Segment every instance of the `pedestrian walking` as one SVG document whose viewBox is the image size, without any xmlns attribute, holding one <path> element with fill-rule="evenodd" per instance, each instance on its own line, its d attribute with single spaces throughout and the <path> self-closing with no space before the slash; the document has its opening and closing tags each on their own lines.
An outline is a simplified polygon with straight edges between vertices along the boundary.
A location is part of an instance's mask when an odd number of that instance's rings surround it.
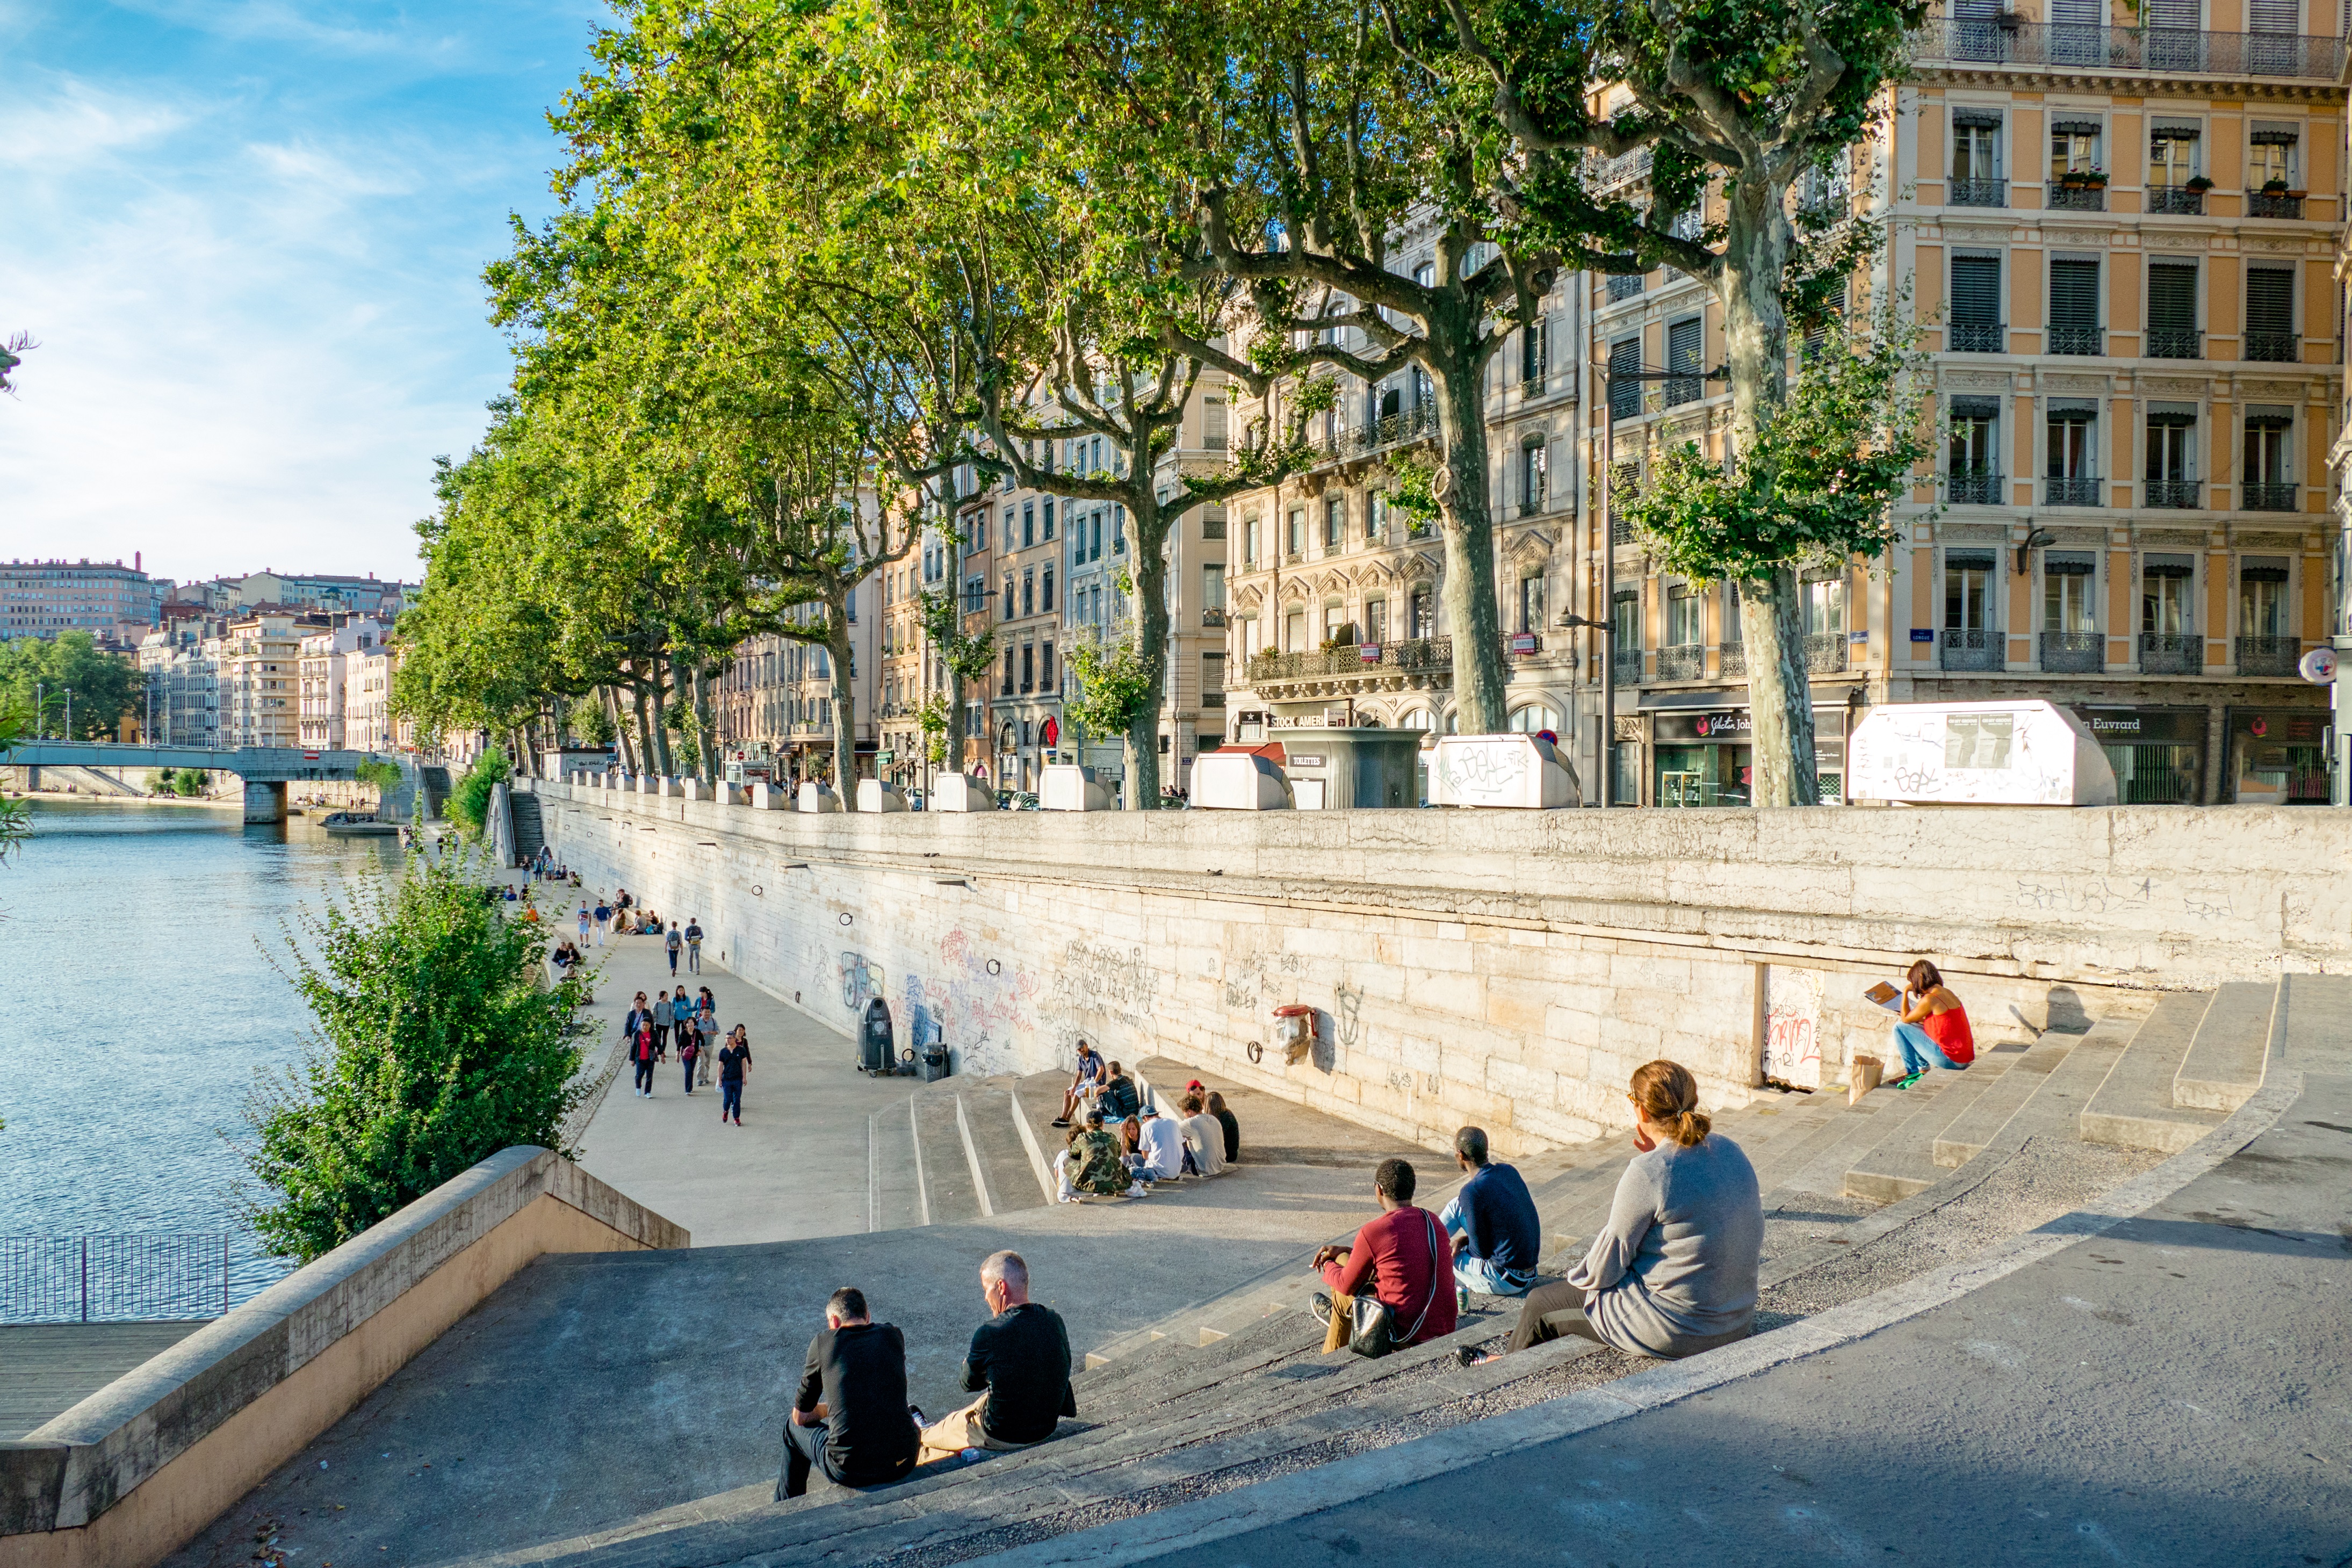
<svg viewBox="0 0 2352 1568">
<path fill-rule="evenodd" d="M 681 1043 L 692 1034 L 695 1025 L 696 1007 L 684 987 L 680 986 L 676 990 L 669 1003 L 671 1019 L 677 1037 Z"/>
<path fill-rule="evenodd" d="M 596 929 L 596 940 L 599 946 L 604 946 L 607 928 L 613 915 L 613 908 L 600 893 L 593 913 Z"/>
<path fill-rule="evenodd" d="M 665 940 L 668 959 L 670 976 L 676 977 L 684 940 L 679 929 L 674 923 L 668 929 Z"/>
<path fill-rule="evenodd" d="M 653 1097 L 653 1076 L 657 1056 L 650 1012 L 644 1015 L 632 1050 L 637 1092 L 640 1097 Z"/>
<path fill-rule="evenodd" d="M 695 1090 L 698 1061 L 701 1054 L 700 1040 L 698 1035 L 688 1034 L 681 1039 L 678 1054 L 683 1070 L 684 1091 L 689 1097 Z"/>
<path fill-rule="evenodd" d="M 699 956 L 704 933 L 698 923 L 698 915 L 690 919 L 683 933 L 688 953 L 689 973 L 700 974 Z"/>
<path fill-rule="evenodd" d="M 577 924 L 580 942 L 584 945 L 589 941 L 592 924 L 592 915 L 584 901 L 578 910 Z"/>
<path fill-rule="evenodd" d="M 703 1048 L 700 1061 L 699 1082 L 702 1086 L 709 1086 L 712 1082 L 712 1060 L 721 1044 L 715 1017 L 715 1002 L 708 987 L 702 988 L 698 1001 L 697 1030 Z"/>
<path fill-rule="evenodd" d="M 719 1053 L 720 1085 L 722 1103 L 721 1124 L 731 1120 L 739 1128 L 741 1124 L 741 1100 L 744 1084 L 751 1068 L 751 1055 L 746 1027 L 739 1024 L 731 1032 L 725 1046 Z"/>
</svg>

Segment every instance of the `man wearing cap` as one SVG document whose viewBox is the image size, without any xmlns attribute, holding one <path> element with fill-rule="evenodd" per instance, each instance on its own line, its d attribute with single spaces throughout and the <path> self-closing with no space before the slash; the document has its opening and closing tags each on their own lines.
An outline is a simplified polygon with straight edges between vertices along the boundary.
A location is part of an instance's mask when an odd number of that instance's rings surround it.
<svg viewBox="0 0 2352 1568">
<path fill-rule="evenodd" d="M 1138 1176 L 1144 1181 L 1173 1181 L 1181 1175 L 1184 1148 L 1182 1131 L 1174 1118 L 1162 1115 L 1148 1105 L 1140 1112 Z"/>
</svg>

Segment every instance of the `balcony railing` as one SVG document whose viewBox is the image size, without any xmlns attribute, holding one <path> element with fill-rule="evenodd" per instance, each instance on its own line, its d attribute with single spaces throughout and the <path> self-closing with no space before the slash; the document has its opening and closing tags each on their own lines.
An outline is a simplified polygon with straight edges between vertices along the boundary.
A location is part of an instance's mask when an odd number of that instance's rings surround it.
<svg viewBox="0 0 2352 1568">
<path fill-rule="evenodd" d="M 2053 355 L 2098 356 L 2105 353 L 2103 329 L 2074 327 L 2051 327 L 2045 330 L 2047 352 Z"/>
<path fill-rule="evenodd" d="M 1949 501 L 1955 505 L 2000 505 L 2004 498 L 2002 476 L 1997 471 L 1955 471 L 1948 476 Z"/>
<path fill-rule="evenodd" d="M 1941 633 L 1942 666 L 1948 670 L 1983 671 L 2000 669 L 2004 662 L 2001 637 L 1997 632 L 1988 629 L 1947 628 Z"/>
<path fill-rule="evenodd" d="M 1947 329 L 1951 351 L 1965 352 L 1999 353 L 2005 349 L 2005 329 L 2000 324 L 1953 322 Z"/>
<path fill-rule="evenodd" d="M 1695 681 L 1705 677 L 1705 649 L 1703 645 L 1693 644 L 1664 647 L 1657 651 L 1657 678 L 1661 681 Z"/>
<path fill-rule="evenodd" d="M 1611 523 L 1611 541 L 1612 545 L 1629 545 L 1637 542 L 1637 534 L 1633 522 L 1622 512 L 1612 509 Z"/>
<path fill-rule="evenodd" d="M 2241 508 L 2248 511 L 2293 512 L 2300 509 L 2299 486 L 2293 483 L 2262 483 L 2249 482 L 2242 485 Z"/>
<path fill-rule="evenodd" d="M 2292 636 L 2268 635 L 2241 636 L 2234 639 L 2236 665 L 2239 674 L 2259 675 L 2289 675 L 2297 674 L 2301 647 L 2299 639 Z"/>
<path fill-rule="evenodd" d="M 1437 637 L 1381 645 L 1377 660 L 1366 661 L 1358 646 L 1346 646 L 1328 651 L 1263 652 L 1249 658 L 1246 674 L 1252 685 L 1289 680 L 1314 680 L 1339 676 L 1451 670 L 1451 637 Z"/>
<path fill-rule="evenodd" d="M 2252 217 L 2283 219 L 2302 219 L 2304 201 L 2303 196 L 2273 193 L 2252 192 L 2249 193 L 2247 200 L 2247 214 Z"/>
<path fill-rule="evenodd" d="M 1948 183 L 1948 205 L 1987 208 L 2001 208 L 2007 206 L 2007 180 L 2000 179 L 1954 177 Z"/>
<path fill-rule="evenodd" d="M 2189 632 L 2165 633 L 2143 632 L 2138 638 L 2139 664 L 2143 673 L 2177 674 L 2199 673 L 2202 664 L 2202 639 Z"/>
<path fill-rule="evenodd" d="M 2201 190 L 2159 186 L 2148 188 L 2146 193 L 2147 209 L 2150 214 L 2181 215 L 2201 215 L 2205 210 L 2205 193 Z"/>
<path fill-rule="evenodd" d="M 2148 358 L 2183 360 L 2201 359 L 2201 332 L 2196 329 L 2152 329 L 2146 333 L 2146 351 Z"/>
<path fill-rule="evenodd" d="M 1312 444 L 1325 460 L 1333 460 L 1369 454 L 1434 434 L 1438 427 L 1437 413 L 1433 404 L 1385 414 L 1359 426 L 1339 428 L 1330 437 Z"/>
<path fill-rule="evenodd" d="M 2098 212 L 2106 210 L 2106 190 L 2104 185 L 2093 186 L 2049 182 L 2045 187 L 2045 207 L 2050 210 Z"/>
<path fill-rule="evenodd" d="M 1728 643 L 1722 646 L 1719 653 L 1719 675 L 1724 679 L 1745 678 L 1747 672 L 1744 643 Z"/>
<path fill-rule="evenodd" d="M 2345 47 L 2338 38 L 2280 34 L 2226 33 L 2169 28 L 2111 27 L 2073 24 L 2011 24 L 1993 18 L 1936 18 L 1912 36 L 1916 59 L 2105 72 L 2274 77 L 2336 82 L 2341 71 Z"/>
<path fill-rule="evenodd" d="M 2095 632 L 2044 631 L 2040 634 L 2041 664 L 2044 673 L 2063 674 L 2096 674 L 2104 668 L 2104 634 Z"/>
<path fill-rule="evenodd" d="M 1804 641 L 1806 668 L 1810 674 L 1831 674 L 1844 671 L 1848 664 L 1848 637 L 1843 632 L 1807 634 Z"/>
<path fill-rule="evenodd" d="M 1645 177 L 1652 170 L 1654 153 L 1650 147 L 1644 146 L 1612 158 L 1591 153 L 1582 172 L 1586 190 L 1598 194 Z"/>
<path fill-rule="evenodd" d="M 2202 485 L 2200 481 L 2151 479 L 2145 482 L 2145 505 L 2150 508 L 2197 509 L 2202 506 Z"/>
<path fill-rule="evenodd" d="M 1639 685 L 1644 681 L 1643 652 L 1639 648 L 1617 649 L 1612 653 L 1612 665 L 1615 683 L 1620 685 Z"/>
<path fill-rule="evenodd" d="M 2295 362 L 2300 357 L 2298 338 L 2294 333 L 2249 330 L 2243 336 L 2243 359 L 2252 361 L 2275 362 Z"/>
<path fill-rule="evenodd" d="M 2095 477 L 2084 476 L 2050 476 L 2045 479 L 2045 504 L 2053 507 L 2095 507 L 2104 505 L 2102 480 Z"/>
<path fill-rule="evenodd" d="M 1613 302 L 1640 296 L 1643 290 L 1644 274 L 1612 274 L 1608 277 L 1606 291 L 1607 300 Z"/>
</svg>

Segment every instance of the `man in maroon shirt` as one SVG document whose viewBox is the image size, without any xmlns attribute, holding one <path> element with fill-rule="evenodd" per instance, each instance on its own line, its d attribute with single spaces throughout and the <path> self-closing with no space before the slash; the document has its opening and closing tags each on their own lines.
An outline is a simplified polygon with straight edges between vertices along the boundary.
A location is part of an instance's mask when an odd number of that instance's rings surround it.
<svg viewBox="0 0 2352 1568">
<path fill-rule="evenodd" d="M 1349 1297 L 1369 1291 L 1391 1309 L 1398 1346 L 1423 1343 L 1451 1334 L 1457 1326 L 1456 1303 L 1448 1261 L 1434 1217 L 1411 1203 L 1417 1183 L 1412 1166 L 1402 1158 L 1383 1160 L 1375 1175 L 1375 1191 L 1382 1214 L 1361 1227 L 1349 1248 L 1325 1246 L 1316 1254 L 1315 1264 L 1334 1293 Z M 1313 1300 L 1317 1317 L 1328 1324 L 1332 1300 L 1319 1293 Z"/>
</svg>

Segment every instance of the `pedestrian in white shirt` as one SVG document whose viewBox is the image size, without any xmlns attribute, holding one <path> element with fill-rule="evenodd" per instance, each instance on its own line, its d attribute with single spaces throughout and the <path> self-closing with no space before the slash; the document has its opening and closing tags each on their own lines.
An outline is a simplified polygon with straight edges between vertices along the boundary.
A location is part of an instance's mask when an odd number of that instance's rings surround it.
<svg viewBox="0 0 2352 1568">
<path fill-rule="evenodd" d="M 1154 1109 L 1146 1108 L 1141 1114 L 1138 1152 L 1140 1161 L 1137 1173 L 1145 1181 L 1173 1181 L 1181 1175 L 1185 1136 L 1174 1119 L 1158 1114 Z"/>
<path fill-rule="evenodd" d="M 1187 1093 L 1179 1103 L 1183 1113 L 1180 1127 L 1186 1148 L 1187 1164 L 1192 1173 L 1204 1177 L 1219 1176 L 1225 1170 L 1223 1129 L 1214 1117 L 1205 1113 L 1203 1099 L 1199 1093 Z"/>
</svg>

